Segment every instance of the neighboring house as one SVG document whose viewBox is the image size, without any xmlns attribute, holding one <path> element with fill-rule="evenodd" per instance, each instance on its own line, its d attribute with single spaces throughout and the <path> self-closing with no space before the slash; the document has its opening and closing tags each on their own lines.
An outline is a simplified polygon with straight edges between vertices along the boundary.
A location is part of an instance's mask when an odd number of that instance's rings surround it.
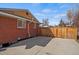
<svg viewBox="0 0 79 59">
<path fill-rule="evenodd" d="M 5 44 L 13 43 L 21 39 L 26 38 L 33 37 L 38 35 L 38 31 L 39 25 L 40 24 L 38 20 L 31 14 L 29 10 L 20 9 L 16 9 L 4 8 L 0 8 L 0 44 L 7 45 Z"/>
</svg>

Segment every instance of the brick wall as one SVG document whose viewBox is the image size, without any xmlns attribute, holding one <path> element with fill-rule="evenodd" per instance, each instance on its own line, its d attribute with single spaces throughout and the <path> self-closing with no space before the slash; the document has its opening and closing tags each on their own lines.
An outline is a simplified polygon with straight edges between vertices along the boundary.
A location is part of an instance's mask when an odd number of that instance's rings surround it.
<svg viewBox="0 0 79 59">
<path fill-rule="evenodd" d="M 22 29 L 18 28 L 17 27 L 17 20 L 14 18 L 7 17 L 1 16 L 0 17 L 0 44 L 9 42 L 13 42 L 17 40 L 18 37 L 24 38 L 28 38 L 28 31 L 27 33 L 28 29 L 28 28 L 27 24 L 30 22 L 26 22 L 26 28 L 20 28 Z M 30 27 L 29 25 L 30 29 L 30 35 L 32 36 L 36 36 L 37 32 L 36 33 L 37 29 L 32 28 L 34 27 L 34 23 L 30 23 Z"/>
</svg>

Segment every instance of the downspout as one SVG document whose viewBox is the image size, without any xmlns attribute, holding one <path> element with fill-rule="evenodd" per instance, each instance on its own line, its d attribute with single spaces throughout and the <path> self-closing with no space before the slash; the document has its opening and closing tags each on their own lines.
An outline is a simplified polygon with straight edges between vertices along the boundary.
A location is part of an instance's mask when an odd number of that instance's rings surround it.
<svg viewBox="0 0 79 59">
<path fill-rule="evenodd" d="M 30 26 L 29 28 L 30 23 L 28 21 L 28 31 L 27 29 L 28 33 L 28 37 L 30 37 Z"/>
</svg>

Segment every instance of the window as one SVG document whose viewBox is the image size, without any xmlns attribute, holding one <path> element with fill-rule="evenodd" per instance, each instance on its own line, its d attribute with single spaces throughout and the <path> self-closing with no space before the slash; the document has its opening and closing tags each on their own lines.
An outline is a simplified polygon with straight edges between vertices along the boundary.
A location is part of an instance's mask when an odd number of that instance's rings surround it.
<svg viewBox="0 0 79 59">
<path fill-rule="evenodd" d="M 17 22 L 17 28 L 26 28 L 26 20 L 18 19 Z"/>
</svg>

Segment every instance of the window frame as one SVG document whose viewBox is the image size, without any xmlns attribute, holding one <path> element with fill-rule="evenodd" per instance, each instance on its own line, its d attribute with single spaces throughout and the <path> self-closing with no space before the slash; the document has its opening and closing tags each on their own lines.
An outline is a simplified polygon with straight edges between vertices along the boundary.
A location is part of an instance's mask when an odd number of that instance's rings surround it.
<svg viewBox="0 0 79 59">
<path fill-rule="evenodd" d="M 17 28 L 26 28 L 26 20 L 21 19 L 17 19 L 17 24 Z M 21 23 L 22 26 L 19 26 L 19 22 L 18 21 L 22 21 L 22 25 Z"/>
</svg>

